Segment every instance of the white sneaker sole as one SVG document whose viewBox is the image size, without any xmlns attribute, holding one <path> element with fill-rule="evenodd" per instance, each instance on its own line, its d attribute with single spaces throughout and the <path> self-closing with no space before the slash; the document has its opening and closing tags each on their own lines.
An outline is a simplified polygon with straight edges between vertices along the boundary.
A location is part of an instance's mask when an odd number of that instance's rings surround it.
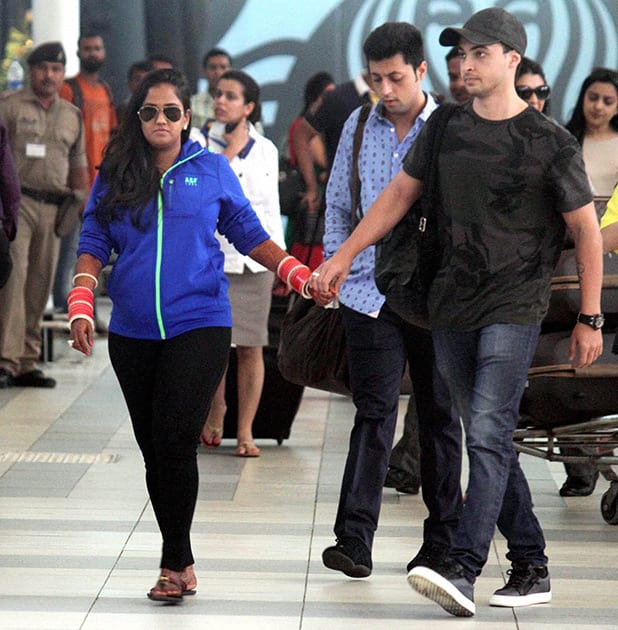
<svg viewBox="0 0 618 630">
<path fill-rule="evenodd" d="M 407 578 L 409 585 L 420 594 L 430 599 L 439 605 L 446 611 L 455 616 L 460 617 L 469 617 L 474 615 L 476 611 L 475 603 L 470 600 L 449 581 L 438 573 L 427 567 L 417 566 L 410 571 Z"/>
<path fill-rule="evenodd" d="M 489 606 L 508 607 L 515 608 L 547 603 L 551 602 L 552 595 L 550 590 L 549 592 L 537 593 L 521 596 L 516 596 L 492 595 L 489 600 Z"/>
</svg>

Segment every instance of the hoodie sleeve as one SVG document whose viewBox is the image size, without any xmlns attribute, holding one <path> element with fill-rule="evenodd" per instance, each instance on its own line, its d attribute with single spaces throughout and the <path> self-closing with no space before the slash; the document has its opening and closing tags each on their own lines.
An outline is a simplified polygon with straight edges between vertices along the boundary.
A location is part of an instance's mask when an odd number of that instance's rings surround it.
<svg viewBox="0 0 618 630">
<path fill-rule="evenodd" d="M 113 245 L 109 230 L 105 229 L 97 220 L 94 213 L 95 208 L 99 200 L 105 192 L 106 188 L 99 173 L 97 174 L 87 203 L 83 215 L 84 219 L 81 231 L 77 253 L 78 256 L 84 253 L 90 254 L 95 257 L 104 265 L 106 265 L 112 252 Z"/>
</svg>

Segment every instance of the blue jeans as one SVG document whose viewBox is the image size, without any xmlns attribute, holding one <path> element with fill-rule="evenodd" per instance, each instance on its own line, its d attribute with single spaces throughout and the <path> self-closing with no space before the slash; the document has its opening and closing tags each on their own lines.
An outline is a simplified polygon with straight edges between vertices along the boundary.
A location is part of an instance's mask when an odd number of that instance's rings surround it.
<svg viewBox="0 0 618 630">
<path fill-rule="evenodd" d="M 341 313 L 345 328 L 351 387 L 356 410 L 342 483 L 334 531 L 337 538 L 354 537 L 361 539 L 370 550 L 378 523 L 383 491 L 396 424 L 401 381 L 407 359 L 418 412 L 421 453 L 421 474 L 423 498 L 429 513 L 424 525 L 424 539 L 449 548 L 461 509 L 460 473 L 461 467 L 461 431 L 459 422 L 434 403 L 433 376 L 433 346 L 430 332 L 408 324 L 385 305 L 376 319 L 342 306 Z"/>
<path fill-rule="evenodd" d="M 450 330 L 433 330 L 433 337 L 437 370 L 449 391 L 455 413 L 461 417 L 464 426 L 469 462 L 469 478 L 466 499 L 453 544 L 451 556 L 462 565 L 467 576 L 472 580 L 479 575 L 486 561 L 496 525 L 507 540 L 509 549 L 507 558 L 512 561 L 527 561 L 536 566 L 544 566 L 547 562 L 544 537 L 539 523 L 533 512 L 530 491 L 511 440 L 519 418 L 519 406 L 538 339 L 539 327 L 533 326 L 494 324 L 473 332 L 458 332 Z"/>
</svg>

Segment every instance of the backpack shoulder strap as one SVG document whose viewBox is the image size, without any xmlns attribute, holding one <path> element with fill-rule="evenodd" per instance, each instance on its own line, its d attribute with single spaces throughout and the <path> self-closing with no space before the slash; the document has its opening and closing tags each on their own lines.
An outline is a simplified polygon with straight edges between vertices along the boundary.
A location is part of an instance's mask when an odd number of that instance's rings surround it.
<svg viewBox="0 0 618 630">
<path fill-rule="evenodd" d="M 102 79 L 100 79 L 100 83 L 104 86 L 105 89 L 111 105 L 115 110 L 115 104 L 113 94 L 111 88 L 111 87 L 108 82 Z"/>
<path fill-rule="evenodd" d="M 72 97 L 72 103 L 81 110 L 83 102 L 83 96 L 81 88 L 75 77 L 65 79 L 66 83 L 71 87 L 73 96 Z"/>
<path fill-rule="evenodd" d="M 358 167 L 358 159 L 361 147 L 365 125 L 372 107 L 371 103 L 366 103 L 361 108 L 353 139 L 352 170 L 351 210 L 351 219 L 352 229 L 358 222 L 357 208 L 360 203 L 360 192 L 361 184 Z"/>
<path fill-rule="evenodd" d="M 423 211 L 421 221 L 427 216 L 427 210 L 431 211 L 434 207 L 438 194 L 437 186 L 438 164 L 438 158 L 441 146 L 442 139 L 449 120 L 453 114 L 460 106 L 452 103 L 443 103 L 433 114 L 434 121 L 430 128 L 431 132 L 429 139 L 429 159 L 426 165 L 426 175 L 423 186 L 428 203 L 422 204 Z"/>
<path fill-rule="evenodd" d="M 80 86 L 75 77 L 65 79 L 64 81 L 70 85 L 73 94 L 71 102 L 81 110 L 83 103 L 83 94 Z M 110 85 L 106 81 L 101 79 L 99 82 L 105 89 L 112 107 L 115 107 L 113 95 Z"/>
</svg>

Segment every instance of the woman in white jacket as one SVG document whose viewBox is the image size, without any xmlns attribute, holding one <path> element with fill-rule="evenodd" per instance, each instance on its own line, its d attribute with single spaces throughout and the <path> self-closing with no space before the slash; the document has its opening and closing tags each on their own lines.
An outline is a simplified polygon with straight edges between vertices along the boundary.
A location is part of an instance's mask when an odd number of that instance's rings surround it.
<svg viewBox="0 0 618 630">
<path fill-rule="evenodd" d="M 250 201 L 264 228 L 278 245 L 285 248 L 278 193 L 278 151 L 274 144 L 256 131 L 254 125 L 261 117 L 259 85 L 243 71 L 229 70 L 219 78 L 215 94 L 215 110 L 216 122 L 209 128 L 207 140 L 209 148 L 226 156 L 239 179 L 243 191 Z M 268 318 L 272 296 L 273 274 L 250 258 L 239 253 L 224 237 L 219 237 L 225 257 L 224 270 L 230 282 L 229 293 L 233 316 L 232 343 L 237 349 L 238 406 L 237 455 L 243 457 L 258 457 L 260 452 L 253 441 L 252 425 L 258 406 L 264 379 L 264 367 L 262 347 L 268 343 Z M 221 443 L 225 410 L 225 375 L 216 393 L 200 439 L 206 447 L 215 448 Z"/>
</svg>

